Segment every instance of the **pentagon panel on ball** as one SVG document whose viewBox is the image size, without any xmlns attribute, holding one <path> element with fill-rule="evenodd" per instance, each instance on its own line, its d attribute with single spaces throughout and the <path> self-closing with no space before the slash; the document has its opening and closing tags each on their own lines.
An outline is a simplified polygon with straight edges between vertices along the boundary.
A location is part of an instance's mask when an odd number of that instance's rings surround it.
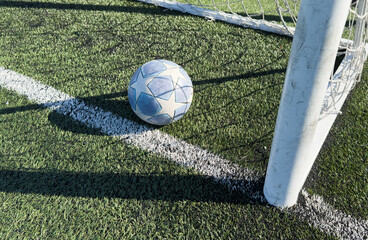
<svg viewBox="0 0 368 240">
<path fill-rule="evenodd" d="M 128 96 L 131 107 L 137 116 L 148 123 L 161 126 L 169 124 L 182 118 L 189 109 L 193 98 L 193 86 L 190 78 L 183 68 L 173 62 L 166 60 L 153 60 L 142 65 L 133 75 L 130 81 L 128 89 Z"/>
</svg>

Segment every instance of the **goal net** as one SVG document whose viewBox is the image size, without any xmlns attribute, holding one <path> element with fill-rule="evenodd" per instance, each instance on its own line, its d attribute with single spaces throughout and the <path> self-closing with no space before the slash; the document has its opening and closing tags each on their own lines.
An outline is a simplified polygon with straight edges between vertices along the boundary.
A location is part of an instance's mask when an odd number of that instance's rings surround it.
<svg viewBox="0 0 368 240">
<path fill-rule="evenodd" d="M 297 19 L 297 15 L 300 4 L 300 0 L 182 0 L 178 1 L 160 0 L 140 0 L 138 1 L 154 4 L 154 5 L 195 15 L 200 16 L 212 21 L 217 20 L 227 22 L 233 24 L 242 26 L 289 36 L 293 36 Z"/>
<path fill-rule="evenodd" d="M 314 55 L 321 55 L 313 68 L 323 69 L 322 73 L 328 71 L 327 79 L 323 80 L 313 79 L 314 84 L 309 87 L 313 89 L 318 85 L 319 90 L 311 90 L 307 99 L 308 104 L 300 109 L 294 109 L 281 99 L 278 117 L 265 184 L 265 194 L 267 199 L 271 204 L 284 207 L 293 205 L 326 137 L 348 94 L 360 79 L 363 67 L 367 54 L 367 0 L 214 0 L 181 0 L 177 1 L 161 0 L 138 0 L 169 9 L 200 16 L 212 21 L 216 20 L 282 35 L 293 37 L 298 34 L 294 39 L 293 44 L 298 44 L 296 38 L 304 42 L 302 34 L 306 34 L 306 40 L 311 35 L 316 34 L 316 39 L 320 39 L 320 45 L 315 45 L 316 49 L 328 48 L 334 55 L 324 59 L 322 51 L 308 50 Z M 285 114 L 282 109 L 289 109 L 291 117 L 294 111 L 302 111 L 300 118 L 295 120 L 302 123 L 294 125 L 295 129 L 290 128 L 288 131 L 298 132 L 298 129 L 302 129 L 304 135 L 308 135 L 307 139 L 297 133 L 292 136 L 279 126 Z M 282 95 L 286 95 L 292 90 L 287 89 L 288 79 L 296 70 L 295 76 L 306 74 L 309 70 L 302 66 L 295 70 L 292 50 Z M 293 159 L 284 160 L 285 156 L 280 155 L 279 148 L 288 148 L 286 138 L 291 139 L 299 144 L 294 151 Z M 321 34 L 327 35 L 319 37 L 319 30 L 307 31 L 301 28 L 308 28 L 308 24 L 316 24 L 309 29 L 318 29 L 322 27 Z M 304 58 L 315 58 L 295 48 L 294 56 L 302 54 Z M 335 49 L 325 45 L 330 39 L 336 39 L 337 44 Z M 323 91 L 323 96 L 318 97 L 317 101 L 310 101 L 311 97 L 315 98 L 315 91 Z M 284 189 L 279 190 L 275 189 L 276 184 L 282 184 Z M 317 72 L 308 72 L 312 75 L 324 75 Z M 279 169 L 274 173 L 270 171 L 270 167 Z M 337 26 L 333 32 L 330 28 L 330 24 L 334 28 L 335 22 Z M 298 166 L 303 169 L 303 173 L 299 173 Z M 309 113 L 318 111 L 318 116 Z M 306 92 L 295 92 L 302 95 Z M 311 7 L 318 10 L 312 12 Z M 288 165 L 292 165 L 294 169 L 290 169 Z M 304 134 L 307 128 L 309 134 Z M 332 65 L 324 62 L 333 62 Z M 301 177 L 292 177 L 299 174 Z M 284 180 L 281 176 L 287 176 Z M 308 156 L 298 156 L 303 154 Z"/>
</svg>

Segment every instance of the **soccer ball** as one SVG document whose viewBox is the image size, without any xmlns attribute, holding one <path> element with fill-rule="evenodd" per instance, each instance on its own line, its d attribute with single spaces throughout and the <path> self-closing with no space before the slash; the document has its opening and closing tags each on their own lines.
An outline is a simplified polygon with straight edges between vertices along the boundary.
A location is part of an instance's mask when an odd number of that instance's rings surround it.
<svg viewBox="0 0 368 240">
<path fill-rule="evenodd" d="M 183 68 L 173 62 L 165 60 L 153 60 L 142 65 L 133 75 L 130 81 L 128 91 L 128 98 L 131 107 L 138 117 L 151 124 L 160 126 L 169 124 L 182 118 L 188 110 L 191 104 L 193 97 L 193 87 L 190 78 Z"/>
</svg>

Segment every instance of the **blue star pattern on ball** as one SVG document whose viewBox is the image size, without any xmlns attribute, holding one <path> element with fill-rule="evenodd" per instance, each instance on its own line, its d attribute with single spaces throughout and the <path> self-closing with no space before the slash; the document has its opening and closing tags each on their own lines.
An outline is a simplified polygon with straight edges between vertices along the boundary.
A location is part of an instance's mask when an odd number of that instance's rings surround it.
<svg viewBox="0 0 368 240">
<path fill-rule="evenodd" d="M 165 60 L 153 60 L 142 65 L 133 75 L 130 81 L 128 89 L 128 97 L 131 107 L 138 117 L 147 122 L 154 125 L 167 125 L 182 118 L 189 109 L 193 98 L 193 86 L 190 78 L 183 68 L 173 62 Z"/>
</svg>

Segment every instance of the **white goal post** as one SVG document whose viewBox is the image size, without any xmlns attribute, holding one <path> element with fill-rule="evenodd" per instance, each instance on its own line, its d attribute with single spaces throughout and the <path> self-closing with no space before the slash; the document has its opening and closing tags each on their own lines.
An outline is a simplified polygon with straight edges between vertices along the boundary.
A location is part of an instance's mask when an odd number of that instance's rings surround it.
<svg viewBox="0 0 368 240">
<path fill-rule="evenodd" d="M 285 79 L 271 151 L 264 188 L 264 194 L 269 203 L 282 207 L 288 207 L 294 205 L 323 143 L 354 81 L 348 81 L 348 77 L 355 77 L 345 73 L 345 76 L 339 76 L 339 82 L 343 81 L 348 83 L 347 89 L 340 93 L 340 100 L 334 104 L 334 112 L 330 112 L 325 116 L 321 115 L 324 99 L 330 97 L 331 92 L 330 88 L 334 88 L 335 81 L 330 82 L 330 76 L 333 71 L 337 52 L 349 12 L 351 2 L 346 0 L 303 0 L 299 11 L 297 24 Z M 345 62 L 346 66 L 342 66 L 337 72 L 338 74 L 346 68 L 354 70 L 355 66 L 350 66 L 359 52 L 354 50 L 354 45 L 359 46 L 358 42 L 353 44 L 351 50 L 346 53 Z M 366 25 L 357 19 L 355 24 Z M 365 5 L 364 1 L 360 1 L 360 5 Z M 331 97 L 337 97 L 337 94 L 332 94 Z"/>
<path fill-rule="evenodd" d="M 264 188 L 264 195 L 270 204 L 280 207 L 289 207 L 294 205 L 317 156 L 333 123 L 350 91 L 359 80 L 367 54 L 367 0 L 178 0 L 181 2 L 165 0 L 138 0 L 159 6 L 204 17 L 210 20 L 218 20 L 242 26 L 294 37 L 284 84 L 266 176 Z"/>
</svg>

